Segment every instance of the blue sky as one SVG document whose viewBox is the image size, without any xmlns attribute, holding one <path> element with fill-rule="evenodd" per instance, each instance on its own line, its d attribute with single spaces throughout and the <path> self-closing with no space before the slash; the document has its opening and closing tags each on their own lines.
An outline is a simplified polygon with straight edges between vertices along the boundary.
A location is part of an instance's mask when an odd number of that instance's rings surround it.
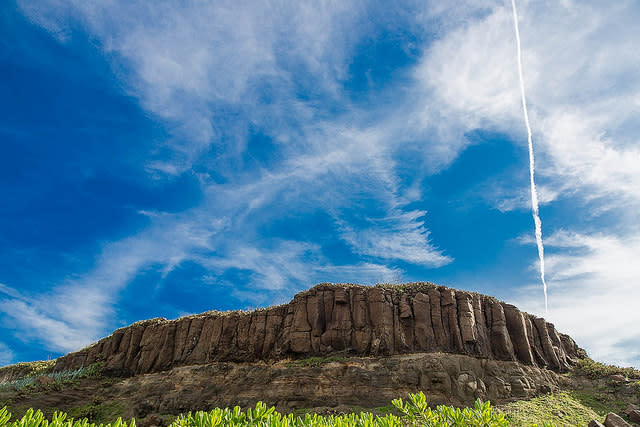
<svg viewBox="0 0 640 427">
<path fill-rule="evenodd" d="M 149 317 L 171 318 L 212 309 L 249 309 L 287 301 L 297 292 L 322 281 L 363 283 L 429 281 L 493 295 L 538 315 L 545 315 L 529 201 L 527 140 L 520 102 L 513 23 L 509 1 L 447 2 L 317 2 L 168 2 L 9 0 L 0 7 L 0 365 L 57 356 L 78 349 L 124 325 Z M 549 318 L 600 361 L 640 367 L 640 266 L 639 262 L 640 152 L 638 142 L 640 99 L 639 6 L 634 2 L 562 1 L 519 1 L 524 76 L 534 141 L 549 290 Z"/>
</svg>

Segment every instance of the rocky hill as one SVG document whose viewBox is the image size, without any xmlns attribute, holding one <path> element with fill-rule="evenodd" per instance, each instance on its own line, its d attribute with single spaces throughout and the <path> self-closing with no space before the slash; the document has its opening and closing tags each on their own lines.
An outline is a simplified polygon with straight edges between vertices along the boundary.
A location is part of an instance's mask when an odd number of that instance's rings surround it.
<svg viewBox="0 0 640 427">
<path fill-rule="evenodd" d="M 297 295 L 287 304 L 249 312 L 209 312 L 173 320 L 155 319 L 138 322 L 119 330 L 86 348 L 62 357 L 32 378 L 35 389 L 20 388 L 20 366 L 0 368 L 0 401 L 19 413 L 20 408 L 35 407 L 50 413 L 57 409 L 102 422 L 119 416 L 136 418 L 142 426 L 163 425 L 174 416 L 188 411 L 238 405 L 248 408 L 260 400 L 285 412 L 298 410 L 343 411 L 383 407 L 395 398 L 423 390 L 431 404 L 471 405 L 478 398 L 498 404 L 574 387 L 596 389 L 590 378 L 578 383 L 573 374 L 587 355 L 569 336 L 557 332 L 554 325 L 489 296 L 423 283 L 400 285 L 380 285 L 373 287 L 346 284 L 321 284 Z M 621 383 L 633 393 L 631 381 Z M 597 386 L 608 392 L 608 382 Z"/>
<path fill-rule="evenodd" d="M 81 351 L 61 357 L 56 364 L 55 370 L 75 369 L 102 361 L 108 373 L 127 376 L 162 371 L 178 366 L 204 364 L 212 362 L 257 362 L 336 354 L 360 356 L 388 356 L 401 354 L 443 352 L 504 361 L 515 361 L 560 372 L 569 370 L 584 353 L 569 336 L 558 333 L 552 324 L 491 297 L 425 283 L 417 283 L 399 286 L 372 286 L 321 284 L 297 295 L 288 304 L 249 312 L 212 312 L 172 320 L 156 319 L 136 323 L 116 331 L 110 336 Z"/>
</svg>

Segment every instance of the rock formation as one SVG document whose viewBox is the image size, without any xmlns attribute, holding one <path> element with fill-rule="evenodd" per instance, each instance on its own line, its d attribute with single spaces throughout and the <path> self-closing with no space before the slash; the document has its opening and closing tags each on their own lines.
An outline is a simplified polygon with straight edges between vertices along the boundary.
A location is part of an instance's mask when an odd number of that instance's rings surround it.
<svg viewBox="0 0 640 427">
<path fill-rule="evenodd" d="M 101 360 L 107 372 L 127 376 L 161 371 L 184 365 L 196 365 L 214 362 L 253 362 L 336 354 L 359 356 L 386 356 L 414 353 L 454 353 L 485 359 L 512 361 L 561 372 L 568 370 L 584 353 L 569 336 L 558 333 L 552 324 L 491 297 L 424 283 L 406 285 L 369 287 L 356 285 L 321 284 L 297 295 L 288 304 L 249 312 L 211 312 L 172 320 L 156 319 L 139 322 L 119 330 L 85 349 L 59 358 L 55 370 L 76 369 Z"/>
</svg>

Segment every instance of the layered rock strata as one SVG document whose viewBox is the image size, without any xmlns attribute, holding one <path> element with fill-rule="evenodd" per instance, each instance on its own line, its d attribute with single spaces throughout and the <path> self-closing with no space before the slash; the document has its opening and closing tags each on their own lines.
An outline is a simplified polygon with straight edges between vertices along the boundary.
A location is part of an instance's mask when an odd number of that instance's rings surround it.
<svg viewBox="0 0 640 427">
<path fill-rule="evenodd" d="M 529 398 L 541 393 L 554 392 L 566 389 L 568 378 L 553 371 L 512 361 L 501 361 L 447 353 L 416 353 L 379 357 L 334 357 L 309 360 L 243 362 L 214 362 L 198 365 L 180 366 L 167 371 L 105 381 L 103 377 L 82 379 L 69 386 L 39 388 L 31 394 L 16 390 L 12 396 L 0 390 L 0 398 L 10 402 L 16 408 L 37 408 L 50 413 L 51 408 L 67 412 L 89 407 L 118 408 L 118 416 L 128 419 L 135 417 L 137 425 L 142 427 L 167 426 L 178 414 L 198 410 L 210 410 L 215 407 L 254 407 L 259 400 L 286 413 L 297 410 L 331 413 L 350 412 L 390 405 L 392 398 L 406 398 L 408 393 L 424 392 L 430 405 L 443 404 L 461 406 L 472 406 L 475 399 L 490 400 L 494 406 L 515 399 Z"/>
<path fill-rule="evenodd" d="M 567 371 L 584 353 L 569 336 L 558 333 L 552 324 L 491 297 L 424 283 L 406 285 L 369 287 L 354 285 L 321 284 L 299 294 L 289 304 L 248 312 L 212 312 L 172 320 L 154 319 L 137 323 L 119 330 L 89 347 L 59 358 L 55 370 L 76 369 L 101 360 L 107 372 L 119 375 L 133 375 L 166 370 L 180 365 L 195 365 L 216 362 L 251 362 L 334 354 L 361 356 L 388 356 L 397 354 L 442 352 L 462 354 L 480 358 L 519 362 L 556 371 Z"/>
</svg>

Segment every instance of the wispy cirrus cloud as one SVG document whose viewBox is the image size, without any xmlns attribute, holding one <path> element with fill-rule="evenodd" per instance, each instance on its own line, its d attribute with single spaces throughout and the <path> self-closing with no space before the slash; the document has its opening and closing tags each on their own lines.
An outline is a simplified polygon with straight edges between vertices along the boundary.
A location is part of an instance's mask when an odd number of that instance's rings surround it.
<svg viewBox="0 0 640 427">
<path fill-rule="evenodd" d="M 8 346 L 1 342 L 0 343 L 0 366 L 8 365 L 9 364 L 13 362 L 15 356 L 14 354 Z"/>
<path fill-rule="evenodd" d="M 638 355 L 628 350 L 630 342 L 639 343 L 633 325 L 639 320 L 630 301 L 637 300 L 637 272 L 631 259 L 637 251 L 637 208 L 640 173 L 637 145 L 637 102 L 640 86 L 637 72 L 638 52 L 629 46 L 638 31 L 630 22 L 638 17 L 638 11 L 631 2 L 621 2 L 603 12 L 595 2 L 520 2 L 520 25 L 523 44 L 524 71 L 537 155 L 538 174 L 542 182 L 541 199 L 555 203 L 570 202 L 573 214 L 545 220 L 545 213 L 552 214 L 554 210 L 543 210 L 543 227 L 550 253 L 548 257 L 550 316 L 558 327 L 572 334 L 594 357 L 625 364 L 639 364 Z M 517 106 L 515 47 L 507 9 L 495 4 L 487 15 L 453 30 L 429 48 L 420 69 L 425 83 L 438 97 L 448 116 L 461 122 L 454 128 L 465 129 L 478 127 L 508 134 L 524 149 L 524 128 L 515 121 L 521 109 Z M 483 197 L 501 211 L 525 207 L 523 189 L 512 184 L 525 181 L 509 171 L 500 182 L 479 186 Z M 527 298 L 516 301 L 529 311 L 542 312 L 541 296 L 537 284 Z M 609 315 L 611 306 L 620 314 L 614 318 Z"/>
<path fill-rule="evenodd" d="M 640 248 L 640 236 L 637 232 L 626 236 L 618 236 L 600 233 L 586 234 L 559 230 L 546 239 L 547 246 L 553 251 L 547 258 L 550 274 L 549 279 L 551 295 L 549 313 L 550 320 L 559 325 L 589 352 L 590 356 L 597 360 L 605 360 L 622 366 L 637 366 L 640 361 L 640 335 L 636 326 L 640 320 L 637 303 L 640 297 L 638 282 L 640 269 L 634 259 Z M 514 299 L 523 309 L 539 312 L 542 307 L 537 288 L 529 287 Z"/>
<path fill-rule="evenodd" d="M 43 342 L 51 350 L 61 352 L 76 350 L 100 337 L 104 332 L 105 325 L 109 324 L 114 313 L 114 307 L 118 294 L 136 275 L 141 269 L 152 264 L 160 264 L 166 274 L 196 251 L 210 249 L 210 237 L 224 227 L 224 221 L 210 221 L 206 224 L 200 223 L 184 222 L 170 214 L 153 215 L 153 224 L 138 235 L 105 245 L 92 270 L 82 274 L 69 276 L 61 283 L 54 283 L 48 291 L 41 293 L 25 293 L 3 284 L 0 292 L 6 296 L 1 299 L 0 311 L 20 335 Z"/>
</svg>

